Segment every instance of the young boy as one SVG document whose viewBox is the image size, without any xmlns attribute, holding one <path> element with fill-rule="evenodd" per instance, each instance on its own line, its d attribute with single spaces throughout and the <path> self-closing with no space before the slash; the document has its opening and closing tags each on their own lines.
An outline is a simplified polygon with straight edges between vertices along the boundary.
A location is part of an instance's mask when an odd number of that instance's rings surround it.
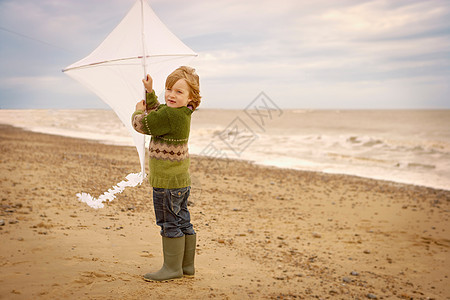
<svg viewBox="0 0 450 300">
<path fill-rule="evenodd" d="M 194 69 L 189 67 L 183 66 L 171 73 L 166 79 L 165 104 L 160 104 L 152 87 L 152 78 L 148 75 L 143 81 L 146 91 L 146 102 L 143 100 L 137 103 L 136 110 L 132 116 L 132 123 L 135 131 L 152 136 L 149 147 L 150 184 L 153 188 L 153 199 L 156 221 L 161 228 L 164 263 L 160 271 L 145 274 L 144 279 L 148 281 L 159 281 L 177 278 L 187 275 L 194 275 L 194 260 L 196 244 L 196 234 L 190 221 L 190 214 L 187 207 L 187 202 L 190 191 L 190 185 L 188 143 L 191 115 L 200 103 L 199 84 L 199 78 Z"/>
</svg>

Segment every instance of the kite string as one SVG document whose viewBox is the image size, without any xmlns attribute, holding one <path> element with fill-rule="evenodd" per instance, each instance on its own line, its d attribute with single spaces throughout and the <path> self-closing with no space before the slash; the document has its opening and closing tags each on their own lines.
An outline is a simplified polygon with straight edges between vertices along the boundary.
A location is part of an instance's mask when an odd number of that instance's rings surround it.
<svg viewBox="0 0 450 300">
<path fill-rule="evenodd" d="M 126 179 L 118 183 L 106 192 L 101 195 L 97 198 L 92 197 L 90 194 L 84 192 L 76 194 L 78 200 L 85 203 L 89 206 L 95 209 L 101 208 L 105 207 L 104 206 L 103 202 L 109 202 L 116 198 L 115 194 L 122 193 L 126 187 L 134 187 L 141 184 L 145 178 L 145 174 L 139 173 L 131 173 L 126 176 Z"/>
</svg>

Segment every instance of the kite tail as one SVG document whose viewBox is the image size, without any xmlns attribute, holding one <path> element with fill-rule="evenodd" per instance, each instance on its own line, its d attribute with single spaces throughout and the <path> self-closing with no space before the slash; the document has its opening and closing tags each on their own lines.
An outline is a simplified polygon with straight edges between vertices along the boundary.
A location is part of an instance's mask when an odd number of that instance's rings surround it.
<svg viewBox="0 0 450 300">
<path fill-rule="evenodd" d="M 76 194 L 78 200 L 85 203 L 89 206 L 95 209 L 101 208 L 105 207 L 104 206 L 103 202 L 109 202 L 116 198 L 115 194 L 120 193 L 124 191 L 126 187 L 134 187 L 142 183 L 146 176 L 145 172 L 142 177 L 142 173 L 131 173 L 126 176 L 126 179 L 118 183 L 106 192 L 97 198 L 92 197 L 90 194 L 84 192 Z"/>
</svg>

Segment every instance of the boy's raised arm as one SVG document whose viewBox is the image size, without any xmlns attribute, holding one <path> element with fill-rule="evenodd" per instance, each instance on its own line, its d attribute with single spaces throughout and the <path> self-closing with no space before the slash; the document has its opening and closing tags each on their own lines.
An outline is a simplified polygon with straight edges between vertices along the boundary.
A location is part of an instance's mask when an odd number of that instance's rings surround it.
<svg viewBox="0 0 450 300">
<path fill-rule="evenodd" d="M 164 133 L 166 132 L 166 126 L 165 122 L 166 117 L 160 118 L 163 116 L 155 115 L 149 116 L 150 113 L 156 111 L 160 105 L 155 92 L 152 87 L 153 81 L 150 75 L 146 75 L 148 76 L 142 80 L 146 91 L 146 101 L 142 100 L 136 104 L 136 110 L 132 116 L 132 125 L 135 130 L 143 134 L 153 135 L 153 132 Z M 158 122 L 154 123 L 158 120 Z M 151 118 L 152 120 L 148 119 Z"/>
<path fill-rule="evenodd" d="M 155 92 L 153 89 L 153 80 L 152 78 L 148 73 L 146 77 L 142 81 L 146 91 L 146 107 L 144 107 L 144 110 L 149 111 L 155 110 L 159 105 L 160 104 L 157 99 Z"/>
</svg>

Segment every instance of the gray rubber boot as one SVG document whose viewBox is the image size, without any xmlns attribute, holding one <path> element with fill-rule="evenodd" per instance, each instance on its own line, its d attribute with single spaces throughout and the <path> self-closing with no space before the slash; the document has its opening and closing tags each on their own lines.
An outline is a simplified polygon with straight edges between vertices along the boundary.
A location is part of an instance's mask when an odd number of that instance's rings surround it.
<svg viewBox="0 0 450 300">
<path fill-rule="evenodd" d="M 185 246 L 183 262 L 182 266 L 183 272 L 184 275 L 188 275 L 191 276 L 195 274 L 194 260 L 196 247 L 196 234 L 192 235 L 185 235 Z"/>
<path fill-rule="evenodd" d="M 162 237 L 163 253 L 164 259 L 164 263 L 161 269 L 154 273 L 148 273 L 143 276 L 145 281 L 160 281 L 178 278 L 182 278 L 183 274 L 182 266 L 185 246 L 185 236 L 177 238 L 172 238 Z"/>
</svg>

